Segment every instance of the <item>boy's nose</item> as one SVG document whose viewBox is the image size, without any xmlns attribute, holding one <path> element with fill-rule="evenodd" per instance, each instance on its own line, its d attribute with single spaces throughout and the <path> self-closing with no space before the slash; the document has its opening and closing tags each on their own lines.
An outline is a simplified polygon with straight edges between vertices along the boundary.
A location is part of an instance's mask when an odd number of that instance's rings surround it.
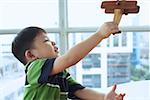
<svg viewBox="0 0 150 100">
<path fill-rule="evenodd" d="M 52 45 L 56 45 L 56 43 L 52 41 L 51 40 Z"/>
<path fill-rule="evenodd" d="M 54 46 L 55 50 L 58 50 L 58 47 Z"/>
</svg>

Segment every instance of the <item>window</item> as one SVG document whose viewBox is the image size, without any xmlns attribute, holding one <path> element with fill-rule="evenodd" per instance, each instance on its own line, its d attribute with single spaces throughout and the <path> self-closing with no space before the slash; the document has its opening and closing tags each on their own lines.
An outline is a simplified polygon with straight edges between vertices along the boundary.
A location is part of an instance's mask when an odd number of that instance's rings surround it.
<svg viewBox="0 0 150 100">
<path fill-rule="evenodd" d="M 24 67 L 20 64 L 18 62 L 12 54 L 11 51 L 11 44 L 14 37 L 15 36 L 17 35 L 15 34 L 11 34 L 13 35 L 0 35 L 0 56 L 1 68 L 0 66 L 1 70 L 1 74 L 0 72 L 1 79 L 7 78 L 8 79 L 10 78 L 11 79 L 22 76 L 24 72 L 23 69 Z"/>
<path fill-rule="evenodd" d="M 25 27 L 32 26 L 39 26 L 45 28 L 54 27 L 58 27 L 59 23 L 58 22 L 58 0 L 1 0 L 0 3 L 0 29 L 17 29 L 21 28 L 21 29 Z M 11 10 L 11 14 L 10 12 Z"/>
<path fill-rule="evenodd" d="M 20 100 L 22 99 L 25 79 L 24 67 L 13 55 L 11 51 L 11 44 L 13 40 L 16 35 L 17 34 L 2 34 L 4 35 L 0 35 L 0 66 L 0 90 L 1 88 L 0 95 L 0 99 L 3 100 Z M 59 34 L 55 33 L 50 33 L 47 35 L 51 38 L 49 39 L 56 42 L 56 45 L 58 42 L 58 48 L 59 46 Z"/>
<path fill-rule="evenodd" d="M 100 68 L 101 66 L 100 58 L 100 54 L 88 54 L 82 61 L 82 63 L 83 67 L 82 65 L 83 69 L 97 68 Z"/>
<path fill-rule="evenodd" d="M 101 86 L 101 79 L 100 75 L 83 75 L 83 85 L 87 87 L 96 88 L 100 88 Z"/>
<path fill-rule="evenodd" d="M 100 2 L 102 1 L 98 0 L 85 0 L 87 1 L 83 0 L 68 0 L 68 18 L 69 22 L 68 20 L 69 27 L 88 27 L 99 26 L 99 24 L 103 22 L 103 19 L 100 18 L 101 15 L 101 17 L 105 15 L 101 13 L 104 13 L 99 11 L 101 11 L 100 6 Z"/>
<path fill-rule="evenodd" d="M 130 62 L 129 55 L 131 54 L 125 53 L 111 53 L 113 54 L 108 54 L 107 63 L 108 69 L 107 67 L 108 73 L 108 86 L 112 86 L 113 84 L 118 83 L 116 84 L 126 83 L 130 81 L 130 74 L 131 76 L 130 72 L 129 67 L 130 69 Z"/>
<path fill-rule="evenodd" d="M 91 84 L 90 81 L 94 80 L 93 78 L 101 83 L 102 87 L 104 82 L 102 80 L 104 77 L 104 75 L 107 75 L 106 82 L 108 87 L 113 85 L 115 83 L 119 84 L 126 83 L 131 82 L 129 81 L 134 81 L 149 80 L 150 71 L 149 70 L 150 66 L 149 65 L 149 32 L 122 32 L 121 34 L 113 36 L 113 35 L 109 38 L 103 42 L 102 43 L 100 47 L 98 46 L 94 49 L 81 61 L 75 66 L 77 67 L 70 68 L 71 72 L 76 72 L 79 74 L 73 74 L 79 82 L 85 85 L 91 87 L 96 88 L 100 87 L 95 84 Z M 91 33 L 69 33 L 69 48 L 87 38 Z M 101 80 L 99 80 L 94 77 L 91 76 L 95 74 L 96 73 L 100 75 L 101 75 Z M 104 71 L 102 70 L 106 70 L 106 72 Z M 85 75 L 89 74 L 88 75 L 88 76 Z M 117 37 L 117 42 L 116 40 Z M 118 44 L 116 45 L 113 44 Z"/>
<path fill-rule="evenodd" d="M 108 21 L 112 21 L 113 19 L 113 14 L 107 14 L 107 16 L 104 12 L 104 9 L 100 9 L 102 0 L 72 0 L 68 0 L 68 20 L 69 27 L 96 27 L 103 23 L 104 22 Z M 148 4 L 149 6 L 150 2 L 147 0 L 138 0 L 138 5 L 140 6 L 140 10 L 139 14 L 130 14 L 127 16 L 123 15 L 122 17 L 123 17 L 121 21 L 120 26 L 132 26 L 136 23 L 135 27 L 136 26 L 142 26 L 149 25 L 150 21 L 150 10 Z"/>
<path fill-rule="evenodd" d="M 92 35 L 100 25 L 104 22 L 113 20 L 113 14 L 105 14 L 103 9 L 100 8 L 102 0 L 66 0 L 67 2 L 64 0 L 0 0 L 0 62 L 5 64 L 0 64 L 0 84 L 11 83 L 19 83 L 18 87 L 8 88 L 4 94 L 4 90 L 0 91 L 0 99 L 2 100 L 9 99 L 16 100 L 15 95 L 22 97 L 22 87 L 24 83 L 24 76 L 22 79 L 22 76 L 24 73 L 22 65 L 15 59 L 11 53 L 11 42 L 15 35 L 14 33 L 18 30 L 31 25 L 39 26 L 47 30 L 50 40 L 55 41 L 58 47 L 61 48 L 64 54 L 68 48 L 69 49 L 78 43 Z M 150 3 L 148 0 L 137 0 L 140 7 L 140 12 L 137 14 L 130 14 L 127 16 L 123 15 L 119 27 L 122 31 L 122 34 L 112 35 L 108 38 L 104 40 L 93 49 L 85 58 L 75 65 L 69 69 L 69 71 L 77 81 L 85 86 L 93 88 L 99 91 L 106 90 L 115 83 L 119 84 L 119 89 L 126 93 L 127 93 L 126 100 L 134 100 L 138 99 L 143 100 L 149 100 L 150 65 L 150 11 L 149 7 Z M 145 91 L 144 93 L 139 92 L 139 94 L 135 91 L 140 91 L 138 90 Z M 16 90 L 16 92 L 11 92 L 12 90 Z M 13 73 L 11 77 L 9 73 Z M 6 86 L 10 86 L 10 84 L 6 84 Z M 5 30 L 5 32 L 2 31 Z"/>
</svg>

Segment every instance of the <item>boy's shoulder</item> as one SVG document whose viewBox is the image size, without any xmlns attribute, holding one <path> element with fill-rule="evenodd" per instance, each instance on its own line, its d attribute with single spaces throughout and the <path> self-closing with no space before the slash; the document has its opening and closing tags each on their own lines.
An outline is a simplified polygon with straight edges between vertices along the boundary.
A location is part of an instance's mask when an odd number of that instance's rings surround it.
<svg viewBox="0 0 150 100">
<path fill-rule="evenodd" d="M 40 58 L 42 59 L 37 59 L 29 62 L 24 66 L 27 66 L 31 64 L 36 64 L 45 63 L 47 61 L 52 61 L 56 59 L 57 58 Z"/>
<path fill-rule="evenodd" d="M 48 59 L 38 59 L 31 61 L 26 64 L 25 67 L 30 66 L 32 65 L 32 67 L 35 63 L 36 65 L 39 64 L 43 63 Z"/>
<path fill-rule="evenodd" d="M 26 69 L 33 68 L 35 65 L 36 67 L 37 69 L 38 67 L 41 68 L 44 66 L 51 66 L 52 67 L 54 62 L 56 58 L 44 58 L 42 59 L 38 59 L 28 62 L 25 66 Z"/>
</svg>

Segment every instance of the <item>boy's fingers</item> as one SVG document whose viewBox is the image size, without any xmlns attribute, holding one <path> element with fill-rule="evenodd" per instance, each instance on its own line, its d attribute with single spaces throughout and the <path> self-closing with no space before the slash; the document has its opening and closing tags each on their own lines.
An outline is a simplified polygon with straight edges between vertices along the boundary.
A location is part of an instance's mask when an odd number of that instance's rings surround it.
<svg viewBox="0 0 150 100">
<path fill-rule="evenodd" d="M 125 95 L 125 93 L 121 94 L 120 95 L 124 97 Z"/>
<path fill-rule="evenodd" d="M 112 32 L 113 35 L 121 33 L 121 32 L 116 24 L 115 26 L 114 24 L 114 26 L 110 28 Z"/>
<path fill-rule="evenodd" d="M 121 95 L 117 95 L 115 98 L 115 100 L 123 100 Z"/>
<path fill-rule="evenodd" d="M 121 33 L 120 29 L 118 32 L 114 32 L 113 35 L 118 34 L 120 34 Z"/>
<path fill-rule="evenodd" d="M 123 100 L 123 99 L 125 95 L 125 93 L 123 94 L 121 94 L 122 100 Z"/>
<path fill-rule="evenodd" d="M 117 84 L 115 84 L 112 89 L 113 92 L 115 92 L 117 86 L 115 85 Z"/>
<path fill-rule="evenodd" d="M 124 92 L 123 96 L 127 95 L 125 94 Z"/>
<path fill-rule="evenodd" d="M 121 97 L 121 100 L 123 100 L 123 99 L 125 95 L 125 93 L 123 94 L 119 94 L 119 97 Z"/>
</svg>

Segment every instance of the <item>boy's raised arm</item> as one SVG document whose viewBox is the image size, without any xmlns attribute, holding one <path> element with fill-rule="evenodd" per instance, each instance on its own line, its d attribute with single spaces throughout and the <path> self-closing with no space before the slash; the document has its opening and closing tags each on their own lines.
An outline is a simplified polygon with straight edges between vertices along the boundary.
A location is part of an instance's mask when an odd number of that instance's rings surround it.
<svg viewBox="0 0 150 100">
<path fill-rule="evenodd" d="M 91 50 L 95 47 L 104 39 L 109 37 L 110 35 L 119 31 L 117 24 L 112 22 L 107 22 L 105 23 L 97 30 L 95 34 L 94 34 L 85 40 L 79 43 L 70 49 L 68 52 L 61 56 L 57 57 L 54 63 L 52 72 L 51 73 L 51 74 L 55 74 L 60 72 L 69 67 L 75 64 L 85 57 Z"/>
</svg>

